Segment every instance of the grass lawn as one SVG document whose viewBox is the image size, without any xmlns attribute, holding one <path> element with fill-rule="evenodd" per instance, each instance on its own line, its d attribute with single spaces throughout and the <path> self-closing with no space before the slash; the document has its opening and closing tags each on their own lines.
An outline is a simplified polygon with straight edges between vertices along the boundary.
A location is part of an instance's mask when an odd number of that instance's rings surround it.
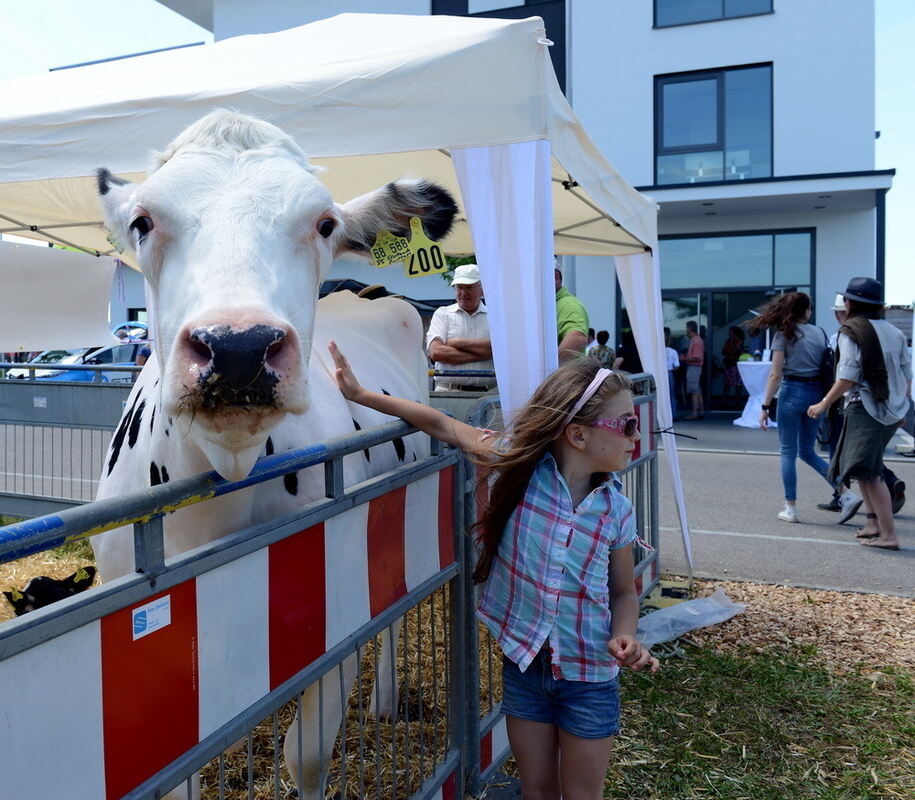
<svg viewBox="0 0 915 800">
<path fill-rule="evenodd" d="M 720 652 L 708 645 L 686 648 L 685 657 L 668 659 L 659 673 L 650 677 L 627 672 L 624 684 L 624 730 L 618 740 L 604 798 L 721 798 L 729 800 L 748 798 L 911 798 L 915 796 L 915 696 L 911 671 L 892 667 L 879 672 L 850 671 L 840 674 L 821 665 L 813 648 Z"/>
</svg>

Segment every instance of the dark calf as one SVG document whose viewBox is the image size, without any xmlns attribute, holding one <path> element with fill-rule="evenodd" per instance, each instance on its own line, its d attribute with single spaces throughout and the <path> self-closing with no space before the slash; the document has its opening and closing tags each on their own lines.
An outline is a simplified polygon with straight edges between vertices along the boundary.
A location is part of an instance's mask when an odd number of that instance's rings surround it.
<svg viewBox="0 0 915 800">
<path fill-rule="evenodd" d="M 96 567 L 88 566 L 79 569 L 73 574 L 62 580 L 54 579 L 44 576 L 34 577 L 22 591 L 2 592 L 12 605 L 17 616 L 46 606 L 87 589 L 92 585 L 96 572 Z"/>
</svg>

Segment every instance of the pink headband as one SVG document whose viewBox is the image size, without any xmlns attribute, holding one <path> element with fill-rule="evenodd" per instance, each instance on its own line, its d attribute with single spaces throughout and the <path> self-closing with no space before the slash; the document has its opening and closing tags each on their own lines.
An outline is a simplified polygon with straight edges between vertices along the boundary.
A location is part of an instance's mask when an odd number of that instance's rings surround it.
<svg viewBox="0 0 915 800">
<path fill-rule="evenodd" d="M 584 391 L 582 395 L 564 419 L 555 438 L 559 437 L 564 429 L 581 409 L 593 396 L 606 378 L 611 374 L 611 370 L 604 368 L 600 368 L 592 381 Z"/>
</svg>

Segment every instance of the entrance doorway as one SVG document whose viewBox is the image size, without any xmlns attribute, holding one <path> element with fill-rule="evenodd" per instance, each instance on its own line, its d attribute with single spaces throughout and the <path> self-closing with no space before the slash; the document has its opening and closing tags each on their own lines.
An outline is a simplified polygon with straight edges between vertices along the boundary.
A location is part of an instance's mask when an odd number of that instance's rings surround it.
<svg viewBox="0 0 915 800">
<path fill-rule="evenodd" d="M 703 369 L 702 382 L 705 409 L 712 411 L 739 411 L 743 408 L 747 395 L 735 366 L 740 354 L 764 350 L 765 336 L 753 336 L 743 324 L 754 316 L 753 312 L 771 299 L 772 288 L 766 287 L 755 289 L 725 290 L 671 290 L 662 292 L 663 325 L 670 329 L 669 345 L 681 355 L 685 354 L 688 344 L 686 325 L 687 321 L 696 321 L 705 346 L 705 361 Z M 674 389 L 676 406 L 683 413 L 689 413 L 690 403 L 685 390 L 685 364 L 676 372 Z M 628 315 L 624 307 L 621 311 L 621 329 L 629 328 Z M 732 337 L 732 327 L 737 329 Z"/>
</svg>

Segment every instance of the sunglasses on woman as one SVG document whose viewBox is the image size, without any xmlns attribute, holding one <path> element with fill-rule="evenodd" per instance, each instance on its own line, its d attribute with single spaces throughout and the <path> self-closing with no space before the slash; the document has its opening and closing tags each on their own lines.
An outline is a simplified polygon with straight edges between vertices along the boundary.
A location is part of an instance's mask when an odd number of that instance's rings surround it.
<svg viewBox="0 0 915 800">
<path fill-rule="evenodd" d="M 590 423 L 590 427 L 597 427 L 605 429 L 628 438 L 634 437 L 639 428 L 639 417 L 635 415 L 627 415 L 617 418 L 601 418 Z"/>
</svg>

